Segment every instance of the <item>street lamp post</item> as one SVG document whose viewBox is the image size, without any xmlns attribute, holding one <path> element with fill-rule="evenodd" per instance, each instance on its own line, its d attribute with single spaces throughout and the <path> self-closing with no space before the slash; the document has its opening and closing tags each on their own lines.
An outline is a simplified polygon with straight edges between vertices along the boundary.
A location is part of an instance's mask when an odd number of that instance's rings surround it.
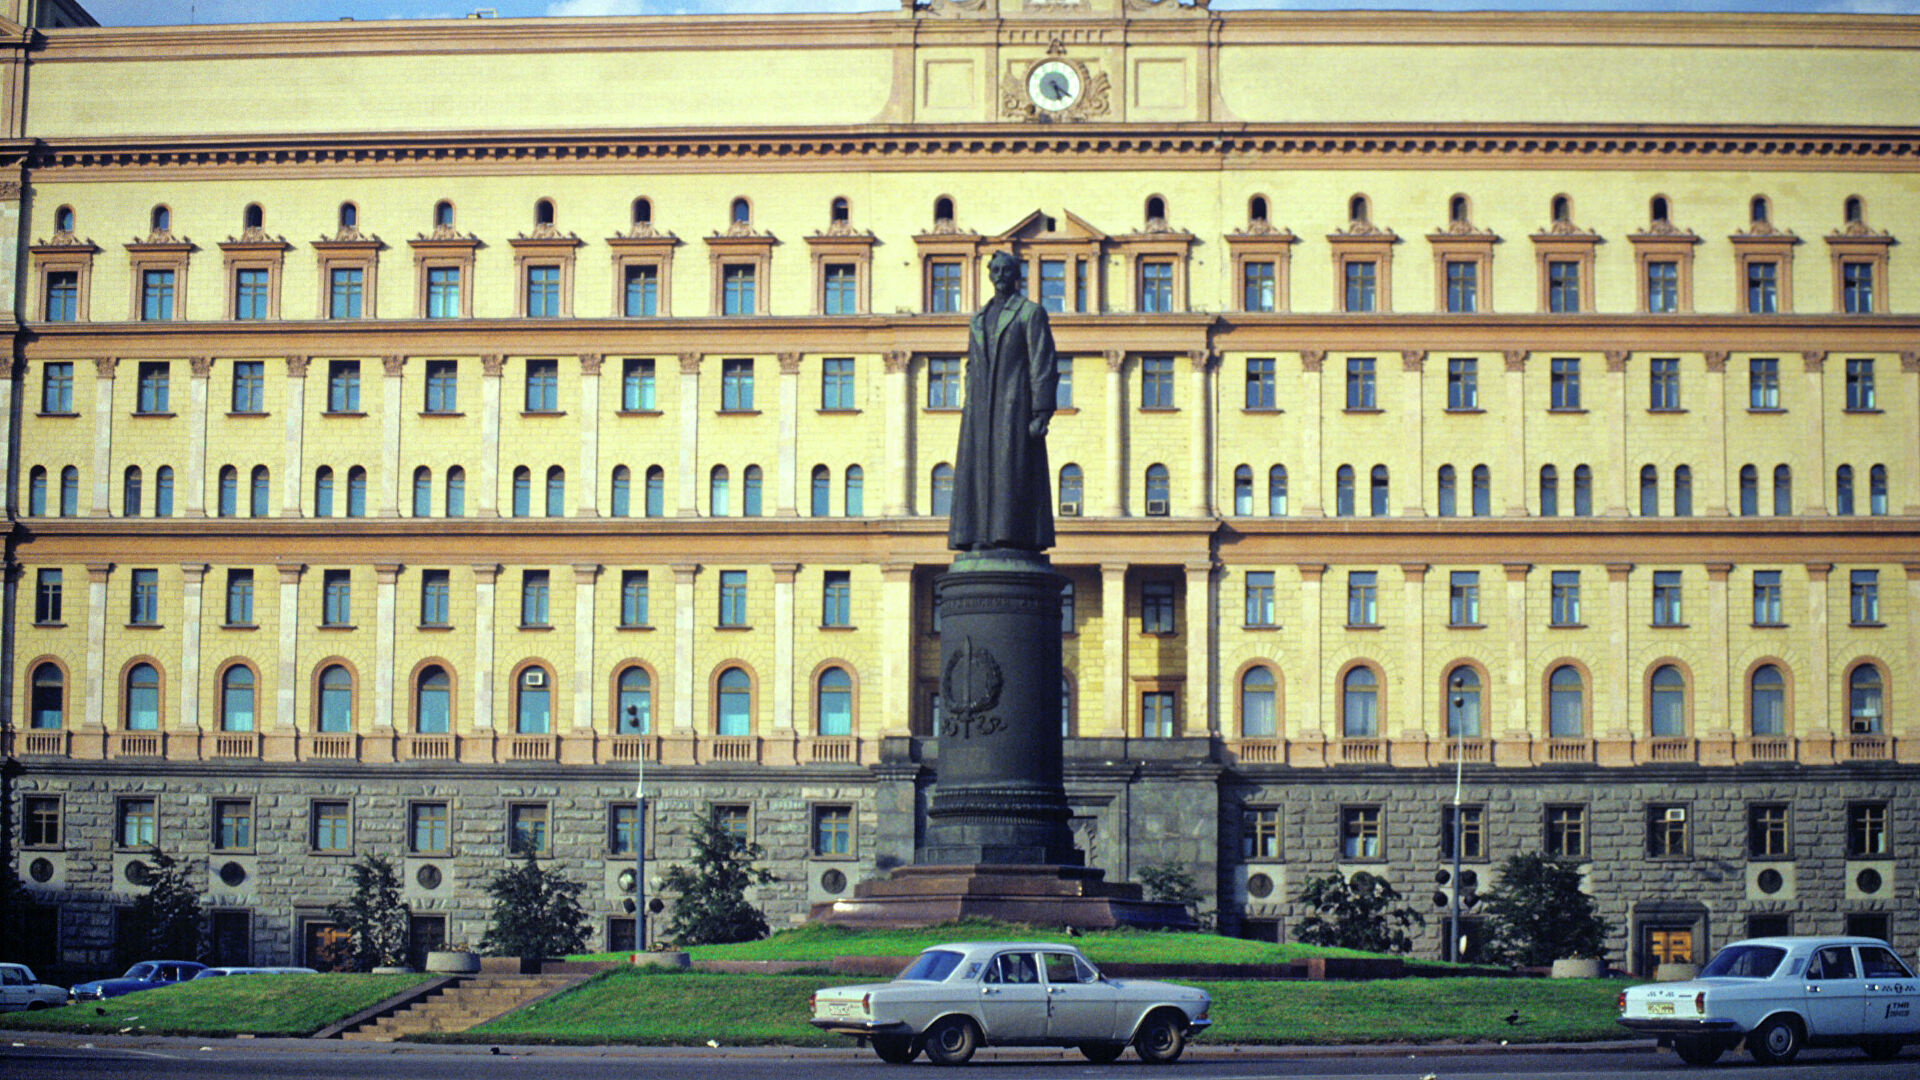
<svg viewBox="0 0 1920 1080">
<path fill-rule="evenodd" d="M 1463 825 L 1461 809 L 1464 754 L 1464 717 L 1460 714 L 1464 701 L 1463 693 L 1464 679 L 1457 673 L 1452 680 L 1453 695 L 1451 701 L 1453 708 L 1449 710 L 1449 724 L 1453 729 L 1456 766 L 1456 780 L 1453 803 L 1451 878 L 1452 885 L 1448 934 L 1448 960 L 1459 962 L 1461 950 L 1461 854 L 1463 834 Z"/>
<path fill-rule="evenodd" d="M 628 720 L 636 735 L 643 736 L 637 744 L 636 760 L 637 768 L 635 817 L 631 838 L 634 851 L 634 901 L 636 951 L 649 952 L 646 930 L 646 886 L 644 876 L 644 844 L 645 796 L 644 783 L 645 743 L 637 705 L 629 704 L 626 709 Z"/>
</svg>

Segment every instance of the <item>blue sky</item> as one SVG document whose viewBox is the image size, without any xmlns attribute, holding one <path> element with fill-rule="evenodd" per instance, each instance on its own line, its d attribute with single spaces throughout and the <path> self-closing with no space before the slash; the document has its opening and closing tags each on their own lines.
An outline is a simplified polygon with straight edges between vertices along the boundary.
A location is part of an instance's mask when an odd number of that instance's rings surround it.
<svg viewBox="0 0 1920 1080">
<path fill-rule="evenodd" d="M 408 18 L 459 18 L 477 9 L 491 9 L 501 17 L 752 12 L 789 12 L 898 10 L 898 0 L 80 0 L 103 25 L 113 26 L 311 21 L 333 21 L 345 17 L 361 20 Z M 1494 10 L 1774 11 L 1920 14 L 1920 0 L 1694 0 L 1677 3 L 1665 0 L 1350 0 L 1215 0 L 1215 8 Z"/>
</svg>

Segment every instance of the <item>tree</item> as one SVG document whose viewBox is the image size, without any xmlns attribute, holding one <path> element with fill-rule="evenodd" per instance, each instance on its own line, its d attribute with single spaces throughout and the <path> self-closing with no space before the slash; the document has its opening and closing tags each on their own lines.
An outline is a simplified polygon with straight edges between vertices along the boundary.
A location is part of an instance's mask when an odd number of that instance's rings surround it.
<svg viewBox="0 0 1920 1080">
<path fill-rule="evenodd" d="M 753 864 L 765 853 L 760 845 L 737 837 L 714 817 L 699 818 L 691 837 L 694 850 L 691 869 L 676 864 L 670 867 L 663 878 L 664 891 L 677 895 L 669 923 L 668 934 L 681 946 L 749 941 L 767 936 L 768 928 L 764 915 L 747 901 L 745 893 L 748 886 L 774 882 L 774 874 Z"/>
<path fill-rule="evenodd" d="M 1146 865 L 1137 872 L 1148 901 L 1181 904 L 1195 919 L 1196 924 L 1207 930 L 1212 922 L 1212 913 L 1201 914 L 1197 909 L 1204 897 L 1190 870 L 1178 862 L 1170 861 Z"/>
<path fill-rule="evenodd" d="M 400 900 L 400 880 L 391 862 L 380 856 L 371 854 L 352 866 L 353 892 L 349 899 L 329 906 L 329 916 L 347 934 L 337 947 L 335 962 L 350 970 L 366 971 L 379 966 L 397 966 L 407 963 L 410 908 Z"/>
<path fill-rule="evenodd" d="M 1305 882 L 1299 901 L 1316 912 L 1299 922 L 1296 934 L 1300 942 L 1375 952 L 1408 952 L 1413 944 L 1408 929 L 1425 924 L 1420 912 L 1409 905 L 1394 906 L 1402 897 L 1387 880 L 1361 870 L 1348 879 L 1337 873 Z"/>
<path fill-rule="evenodd" d="M 1534 853 L 1511 856 L 1501 868 L 1498 884 L 1481 901 L 1489 927 L 1488 956 L 1498 962 L 1530 966 L 1550 964 L 1556 959 L 1603 957 L 1608 929 L 1605 919 L 1595 914 L 1592 899 L 1582 890 L 1578 865 Z"/>
<path fill-rule="evenodd" d="M 495 872 L 486 889 L 494 901 L 489 926 L 480 944 L 483 953 L 497 956 L 554 957 L 582 951 L 587 937 L 587 917 L 578 900 L 585 886 L 568 880 L 560 871 L 540 868 L 534 853 L 529 849 L 521 867 Z"/>
<path fill-rule="evenodd" d="M 144 892 L 137 898 L 122 924 L 119 944 L 129 962 L 140 959 L 195 959 L 201 955 L 203 915 L 199 897 L 188 876 L 186 868 L 156 846 L 146 855 L 150 862 Z"/>
</svg>

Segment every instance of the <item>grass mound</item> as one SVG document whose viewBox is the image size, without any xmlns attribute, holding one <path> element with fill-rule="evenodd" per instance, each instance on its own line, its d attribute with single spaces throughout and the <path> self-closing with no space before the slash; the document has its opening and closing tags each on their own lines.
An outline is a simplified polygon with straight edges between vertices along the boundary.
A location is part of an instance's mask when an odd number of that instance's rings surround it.
<svg viewBox="0 0 1920 1080">
<path fill-rule="evenodd" d="M 306 1036 L 431 977 L 417 975 L 321 974 L 317 975 L 245 975 L 192 981 L 97 1002 L 77 1002 L 53 1010 L 0 1014 L 0 1026 L 17 1029 L 115 1034 L 230 1036 L 243 1033 L 264 1036 Z"/>
</svg>

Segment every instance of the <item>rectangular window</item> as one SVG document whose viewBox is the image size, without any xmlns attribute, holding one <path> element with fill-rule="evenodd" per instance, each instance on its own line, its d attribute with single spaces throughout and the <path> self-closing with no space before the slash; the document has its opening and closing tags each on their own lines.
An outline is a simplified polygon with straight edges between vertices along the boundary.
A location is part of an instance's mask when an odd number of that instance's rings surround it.
<svg viewBox="0 0 1920 1080">
<path fill-rule="evenodd" d="M 756 267 L 751 264 L 725 264 L 722 269 L 722 315 L 750 315 L 756 312 L 755 292 L 756 284 Z"/>
<path fill-rule="evenodd" d="M 238 361 L 233 366 L 230 412 L 242 414 L 256 414 L 264 412 L 264 363 L 260 361 Z"/>
<path fill-rule="evenodd" d="M 1458 808 L 1458 820 L 1461 858 L 1468 860 L 1485 859 L 1485 817 L 1484 806 L 1463 805 Z M 1453 857 L 1454 847 L 1456 812 L 1452 805 L 1442 807 L 1440 843 L 1440 857 L 1447 860 Z"/>
<path fill-rule="evenodd" d="M 58 796 L 30 795 L 22 799 L 22 845 L 31 848 L 61 847 L 61 805 Z"/>
<path fill-rule="evenodd" d="M 1551 858 L 1584 859 L 1588 854 L 1588 811 L 1585 805 L 1551 805 L 1546 808 L 1545 854 Z"/>
<path fill-rule="evenodd" d="M 1371 410 L 1376 408 L 1375 361 L 1371 358 L 1349 358 L 1346 363 L 1346 409 Z"/>
<path fill-rule="evenodd" d="M 927 372 L 927 409 L 956 409 L 960 407 L 961 361 L 957 358 L 933 358 L 928 361 Z"/>
<path fill-rule="evenodd" d="M 659 288 L 659 267 L 652 265 L 629 265 L 624 267 L 623 314 L 627 317 L 650 317 L 658 314 Z"/>
<path fill-rule="evenodd" d="M 328 366 L 328 398 L 327 411 L 333 413 L 359 413 L 361 409 L 360 386 L 360 362 L 356 360 L 331 360 Z"/>
<path fill-rule="evenodd" d="M 1651 261 L 1646 264 L 1647 282 L 1647 308 L 1650 313 L 1673 313 L 1678 311 L 1678 263 L 1671 261 Z"/>
<path fill-rule="evenodd" d="M 1067 265 L 1064 259 L 1041 259 L 1040 264 L 1041 275 L 1039 300 L 1044 309 L 1052 313 L 1062 313 L 1066 307 Z"/>
<path fill-rule="evenodd" d="M 1888 803 L 1883 802 L 1856 802 L 1848 805 L 1847 846 L 1847 857 L 1858 859 L 1887 857 L 1891 855 Z"/>
<path fill-rule="evenodd" d="M 639 627 L 649 625 L 649 581 L 648 572 L 643 570 L 624 570 L 621 579 L 621 627 Z"/>
<path fill-rule="evenodd" d="M 1280 857 L 1280 810 L 1276 807 L 1247 807 L 1242 812 L 1242 859 L 1276 859 Z"/>
<path fill-rule="evenodd" d="M 1382 857 L 1382 811 L 1377 805 L 1343 807 L 1340 812 L 1341 856 L 1348 859 L 1378 859 Z"/>
<path fill-rule="evenodd" d="M 1274 573 L 1269 571 L 1250 571 L 1246 574 L 1245 591 L 1245 625 L 1252 627 L 1270 627 L 1276 625 L 1274 589 Z"/>
<path fill-rule="evenodd" d="M 1681 571 L 1655 571 L 1653 578 L 1653 624 L 1657 626 L 1677 626 L 1683 624 L 1682 609 Z"/>
<path fill-rule="evenodd" d="M 558 361 L 551 359 L 533 359 L 526 362 L 524 401 L 526 412 L 558 412 L 557 384 L 558 380 Z"/>
<path fill-rule="evenodd" d="M 1348 606 L 1347 623 L 1351 626 L 1378 626 L 1377 591 L 1377 573 L 1372 571 L 1351 571 L 1348 576 Z"/>
<path fill-rule="evenodd" d="M 1850 574 L 1850 600 L 1851 622 L 1856 625 L 1879 625 L 1881 621 L 1878 600 L 1878 570 L 1852 570 Z"/>
<path fill-rule="evenodd" d="M 1873 264 L 1861 262 L 1843 263 L 1843 311 L 1849 314 L 1870 314 L 1874 313 L 1873 290 Z"/>
<path fill-rule="evenodd" d="M 351 626 L 351 584 L 350 569 L 331 569 L 323 571 L 323 605 L 322 626 Z"/>
<path fill-rule="evenodd" d="M 520 625 L 524 627 L 545 627 L 550 625 L 549 572 L 544 570 L 525 570 L 522 579 Z"/>
<path fill-rule="evenodd" d="M 1350 261 L 1344 267 L 1345 312 L 1362 313 L 1375 311 L 1376 302 L 1376 264 L 1371 261 Z"/>
<path fill-rule="evenodd" d="M 1141 373 L 1141 388 L 1140 409 L 1170 409 L 1174 407 L 1173 383 L 1173 360 L 1169 357 L 1148 357 L 1142 360 Z"/>
<path fill-rule="evenodd" d="M 528 266 L 526 273 L 526 316 L 531 317 L 558 317 L 560 313 L 560 269 L 557 265 Z"/>
<path fill-rule="evenodd" d="M 1758 570 L 1753 573 L 1753 624 L 1765 626 L 1777 626 L 1783 623 L 1782 606 L 1781 571 Z"/>
<path fill-rule="evenodd" d="M 638 814 L 637 805 L 630 803 L 616 803 L 609 806 L 608 836 L 609 854 L 617 856 L 623 855 L 630 857 L 635 853 L 635 837 Z"/>
<path fill-rule="evenodd" d="M 138 381 L 136 411 L 141 414 L 157 415 L 169 413 L 170 365 L 168 361 L 144 361 L 139 363 L 137 370 Z"/>
<path fill-rule="evenodd" d="M 46 292 L 44 309 L 46 321 L 53 322 L 77 321 L 78 271 L 49 271 L 45 280 Z"/>
<path fill-rule="evenodd" d="M 750 807 L 742 804 L 715 804 L 712 808 L 713 819 L 730 838 L 736 846 L 744 846 L 752 840 Z"/>
<path fill-rule="evenodd" d="M 1580 296 L 1579 263 L 1570 261 L 1551 261 L 1548 266 L 1548 306 L 1551 313 L 1577 313 L 1580 309 Z"/>
<path fill-rule="evenodd" d="M 1480 624 L 1478 601 L 1479 597 L 1479 574 L 1475 571 L 1451 571 L 1449 583 L 1449 604 L 1450 626 L 1475 626 Z"/>
<path fill-rule="evenodd" d="M 1246 360 L 1245 409 L 1250 410 L 1273 410 L 1276 406 L 1275 383 L 1275 362 L 1270 358 Z"/>
<path fill-rule="evenodd" d="M 1749 364 L 1749 408 L 1759 410 L 1776 410 L 1781 408 L 1778 359 L 1750 359 Z"/>
<path fill-rule="evenodd" d="M 35 611 L 35 624 L 56 625 L 63 623 L 63 570 L 52 568 L 40 568 L 36 574 Z"/>
<path fill-rule="evenodd" d="M 129 623 L 137 625 L 158 625 L 158 569 L 144 568 L 133 570 L 131 576 Z"/>
<path fill-rule="evenodd" d="M 817 857 L 847 856 L 852 854 L 852 808 L 848 806 L 815 806 L 813 810 L 813 837 L 811 854 Z"/>
<path fill-rule="evenodd" d="M 549 807 L 543 803 L 515 803 L 508 806 L 509 852 L 513 854 L 533 853 L 539 854 L 549 850 Z"/>
<path fill-rule="evenodd" d="M 1689 807 L 1683 804 L 1650 804 L 1647 810 L 1647 854 L 1654 858 L 1684 858 L 1690 854 Z"/>
<path fill-rule="evenodd" d="M 1752 261 L 1747 263 L 1747 311 L 1751 314 L 1777 314 L 1779 301 L 1777 274 L 1777 264 L 1771 261 Z"/>
<path fill-rule="evenodd" d="M 748 357 L 722 360 L 722 411 L 753 411 L 753 360 Z"/>
<path fill-rule="evenodd" d="M 1550 362 L 1550 410 L 1576 410 L 1581 409 L 1579 360 L 1574 358 L 1556 358 Z"/>
<path fill-rule="evenodd" d="M 1271 261 L 1248 261 L 1243 264 L 1243 310 L 1249 312 L 1271 312 L 1275 310 L 1276 300 L 1276 264 Z"/>
<path fill-rule="evenodd" d="M 143 272 L 141 278 L 142 292 L 141 321 L 166 321 L 174 318 L 175 272 L 171 270 L 148 270 Z"/>
<path fill-rule="evenodd" d="M 823 575 L 823 599 L 821 623 L 822 627 L 851 627 L 851 596 L 850 571 L 825 571 Z"/>
<path fill-rule="evenodd" d="M 157 836 L 157 804 L 154 798 L 125 798 L 119 800 L 116 807 L 116 839 L 121 848 L 147 848 L 155 845 Z"/>
<path fill-rule="evenodd" d="M 1175 632 L 1174 587 L 1170 581 L 1146 581 L 1141 584 L 1141 634 L 1171 634 Z"/>
<path fill-rule="evenodd" d="M 1479 408 L 1477 390 L 1477 360 L 1470 358 L 1456 358 L 1448 360 L 1448 410 L 1474 410 Z"/>
<path fill-rule="evenodd" d="M 317 853 L 346 853 L 351 851 L 351 824 L 349 803 L 342 801 L 314 801 L 310 808 L 310 849 Z"/>
<path fill-rule="evenodd" d="M 1142 738 L 1173 738 L 1176 730 L 1175 695 L 1168 691 L 1148 691 L 1141 694 L 1141 708 Z"/>
<path fill-rule="evenodd" d="M 49 362 L 44 365 L 41 412 L 53 414 L 70 414 L 74 412 L 73 395 L 73 364 L 69 362 Z"/>
<path fill-rule="evenodd" d="M 1580 572 L 1576 570 L 1551 572 L 1551 609 L 1550 614 L 1551 626 L 1576 626 L 1581 624 L 1580 597 Z"/>
<path fill-rule="evenodd" d="M 850 315 L 858 313 L 856 268 L 854 264 L 833 263 L 824 265 L 823 300 L 823 312 L 828 315 Z"/>
<path fill-rule="evenodd" d="M 1446 285 L 1446 310 L 1450 313 L 1473 313 L 1477 311 L 1478 262 L 1448 260 L 1445 265 Z"/>
<path fill-rule="evenodd" d="M 264 269 L 242 269 L 235 272 L 235 289 L 234 318 L 241 320 L 262 320 L 268 318 L 268 295 L 269 273 Z"/>
<path fill-rule="evenodd" d="M 851 410 L 857 409 L 854 384 L 854 361 L 850 358 L 828 358 L 823 361 L 821 399 L 821 410 Z"/>
<path fill-rule="evenodd" d="M 1790 856 L 1789 809 L 1786 804 L 1751 804 L 1748 809 L 1748 855 L 1757 858 L 1784 858 Z"/>
<path fill-rule="evenodd" d="M 1173 311 L 1173 266 L 1171 262 L 1157 261 L 1140 262 L 1140 311 L 1150 313 L 1164 313 Z"/>
<path fill-rule="evenodd" d="M 1672 358 L 1658 358 L 1651 360 L 1649 370 L 1649 409 L 1656 411 L 1671 411 L 1680 409 L 1679 360 Z"/>
<path fill-rule="evenodd" d="M 450 624 L 450 571 L 443 569 L 427 569 L 422 572 L 419 625 L 431 627 L 442 627 Z"/>
<path fill-rule="evenodd" d="M 929 263 L 928 310 L 932 313 L 952 313 L 961 311 L 962 299 L 962 266 L 958 260 L 935 260 Z"/>
<path fill-rule="evenodd" d="M 621 410 L 628 412 L 650 412 L 656 410 L 655 363 L 652 358 L 630 358 L 623 361 Z"/>
<path fill-rule="evenodd" d="M 409 849 L 411 853 L 429 855 L 450 853 L 450 822 L 449 805 L 444 802 L 417 802 L 409 804 L 408 810 L 409 822 Z"/>
<path fill-rule="evenodd" d="M 250 800 L 240 799 L 229 800 L 223 799 L 214 801 L 213 812 L 213 847 L 217 850 L 247 849 L 253 847 L 253 807 Z"/>
<path fill-rule="evenodd" d="M 720 627 L 742 627 L 747 625 L 747 572 L 740 570 L 724 570 L 720 572 L 719 623 Z"/>
<path fill-rule="evenodd" d="M 252 569 L 230 569 L 227 574 L 226 601 L 226 624 L 232 626 L 249 626 L 254 624 L 254 582 Z"/>
<path fill-rule="evenodd" d="M 1874 410 L 1878 408 L 1874 380 L 1874 361 L 1871 357 L 1846 360 L 1846 408 L 1851 411 Z"/>
<path fill-rule="evenodd" d="M 425 412 L 439 414 L 451 414 L 458 412 L 457 379 L 457 360 L 431 360 L 426 362 L 425 383 Z"/>
<path fill-rule="evenodd" d="M 436 267 L 428 269 L 427 317 L 431 319 L 452 319 L 461 317 L 461 271 L 459 267 Z"/>
<path fill-rule="evenodd" d="M 328 317 L 334 319 L 357 319 L 363 317 L 364 305 L 364 272 L 362 268 L 332 268 L 329 276 L 330 282 Z"/>
<path fill-rule="evenodd" d="M 1071 358 L 1062 356 L 1056 359 L 1057 381 L 1056 386 L 1055 407 L 1056 411 L 1074 408 L 1073 399 L 1073 384 L 1072 379 L 1073 363 Z"/>
</svg>

